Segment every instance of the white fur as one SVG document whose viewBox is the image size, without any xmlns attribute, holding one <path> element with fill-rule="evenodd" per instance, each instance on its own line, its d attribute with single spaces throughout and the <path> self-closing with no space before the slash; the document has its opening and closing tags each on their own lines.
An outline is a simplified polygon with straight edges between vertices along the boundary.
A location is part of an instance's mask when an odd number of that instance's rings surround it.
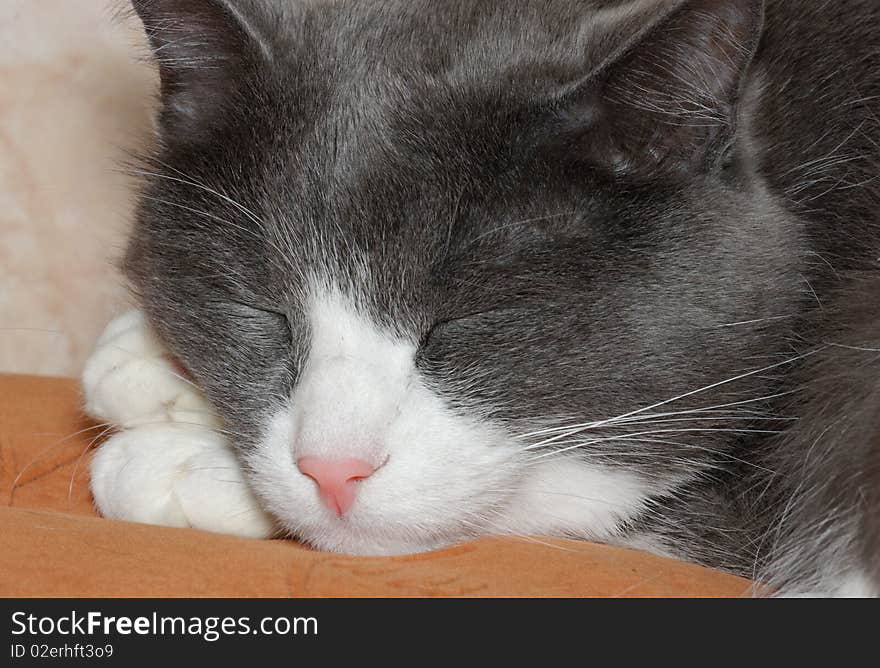
<svg viewBox="0 0 880 668">
<path fill-rule="evenodd" d="M 846 575 L 827 579 L 820 588 L 810 591 L 802 591 L 796 590 L 782 592 L 779 597 L 784 598 L 879 598 L 880 594 L 870 579 L 862 573 L 853 572 Z"/>
<path fill-rule="evenodd" d="M 594 541 L 608 541 L 616 535 L 622 522 L 636 514 L 642 507 L 649 489 L 646 484 L 635 476 L 619 470 L 612 470 L 586 465 L 574 459 L 560 459 L 555 461 L 551 458 L 534 467 L 509 501 L 504 513 L 495 524 L 495 530 L 504 533 L 525 533 L 575 536 Z"/>
<path fill-rule="evenodd" d="M 833 583 L 830 589 L 834 598 L 877 598 L 880 594 L 870 579 L 862 573 L 851 573 Z"/>
<path fill-rule="evenodd" d="M 215 433 L 176 424 L 130 428 L 114 436 L 97 450 L 91 466 L 91 487 L 95 500 L 103 515 L 109 518 L 179 527 L 190 527 L 248 537 L 265 537 L 273 534 L 273 525 L 249 491 L 238 463 L 222 438 Z"/>
<path fill-rule="evenodd" d="M 86 363 L 82 377 L 87 413 L 118 427 L 127 428 L 151 422 L 186 421 L 212 426 L 216 424 L 216 418 L 199 391 L 187 380 L 178 374 L 168 360 L 164 349 L 149 327 L 141 311 L 133 310 L 118 317 L 109 324 L 97 342 L 95 350 Z"/>
<path fill-rule="evenodd" d="M 91 466 L 91 488 L 96 505 L 103 515 L 110 518 L 179 527 L 190 527 L 248 537 L 267 537 L 274 533 L 273 523 L 251 493 L 238 463 L 225 439 L 216 431 L 217 419 L 198 389 L 177 374 L 140 311 L 131 311 L 119 317 L 108 325 L 86 366 L 83 376 L 87 412 L 121 429 L 95 452 Z"/>
</svg>

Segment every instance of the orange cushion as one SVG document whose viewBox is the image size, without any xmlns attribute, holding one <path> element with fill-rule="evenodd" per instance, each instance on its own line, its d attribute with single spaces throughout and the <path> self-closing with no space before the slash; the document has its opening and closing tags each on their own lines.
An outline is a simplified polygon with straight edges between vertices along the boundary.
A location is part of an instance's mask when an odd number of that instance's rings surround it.
<svg viewBox="0 0 880 668">
<path fill-rule="evenodd" d="M 291 541 L 242 539 L 194 530 L 173 529 L 106 520 L 97 516 L 88 493 L 88 451 L 104 430 L 81 416 L 79 387 L 74 380 L 0 375 L 0 554 L 0 597 L 77 597 L 322 597 L 359 596 L 622 597 L 694 596 L 737 597 L 752 593 L 749 581 L 703 568 L 634 551 L 567 540 L 524 537 L 490 538 L 428 554 L 391 558 L 358 558 L 312 551 Z"/>
</svg>

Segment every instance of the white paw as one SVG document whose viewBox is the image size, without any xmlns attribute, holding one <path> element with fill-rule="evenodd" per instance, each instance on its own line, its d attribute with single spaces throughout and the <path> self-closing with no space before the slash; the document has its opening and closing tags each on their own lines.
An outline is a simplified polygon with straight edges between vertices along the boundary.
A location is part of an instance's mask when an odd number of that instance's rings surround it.
<svg viewBox="0 0 880 668">
<path fill-rule="evenodd" d="M 113 320 L 98 340 L 94 351 L 85 366 L 82 377 L 87 414 L 122 428 L 161 422 L 181 422 L 216 425 L 214 414 L 199 390 L 176 370 L 159 341 L 150 328 L 142 312 L 138 310 L 132 310 Z"/>
<path fill-rule="evenodd" d="M 225 437 L 217 431 L 218 421 L 211 407 L 198 388 L 178 373 L 141 311 L 133 310 L 113 320 L 99 339 L 82 375 L 87 413 L 122 430 L 99 446 L 91 463 L 91 488 L 98 510 L 107 518 L 178 527 L 189 527 L 247 537 L 270 537 L 275 531 L 271 520 L 259 505 L 245 481 L 240 465 Z"/>
<path fill-rule="evenodd" d="M 177 527 L 188 527 L 251 538 L 265 538 L 273 535 L 274 527 L 270 518 L 261 508 L 245 481 L 239 464 L 224 438 L 208 427 L 192 425 L 168 424 L 126 430 L 111 437 L 97 449 L 91 464 L 91 487 L 97 508 L 107 518 Z"/>
</svg>

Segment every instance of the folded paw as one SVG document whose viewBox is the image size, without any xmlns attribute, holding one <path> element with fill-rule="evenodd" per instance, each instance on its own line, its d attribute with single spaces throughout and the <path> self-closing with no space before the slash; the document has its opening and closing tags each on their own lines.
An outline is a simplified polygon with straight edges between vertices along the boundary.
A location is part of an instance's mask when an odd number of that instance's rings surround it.
<svg viewBox="0 0 880 668">
<path fill-rule="evenodd" d="M 260 538 L 270 537 L 274 532 L 273 524 L 248 487 L 239 464 L 224 438 L 208 427 L 195 425 L 165 424 L 123 431 L 111 437 L 96 450 L 91 466 L 91 487 L 97 508 L 107 518 L 177 527 L 188 527 L 245 537 Z"/>
<path fill-rule="evenodd" d="M 214 414 L 198 388 L 180 373 L 140 310 L 132 310 L 118 317 L 109 324 L 97 342 L 95 349 L 85 366 L 82 377 L 87 414 L 119 427 L 128 427 L 159 422 L 181 422 L 216 425 Z"/>
</svg>

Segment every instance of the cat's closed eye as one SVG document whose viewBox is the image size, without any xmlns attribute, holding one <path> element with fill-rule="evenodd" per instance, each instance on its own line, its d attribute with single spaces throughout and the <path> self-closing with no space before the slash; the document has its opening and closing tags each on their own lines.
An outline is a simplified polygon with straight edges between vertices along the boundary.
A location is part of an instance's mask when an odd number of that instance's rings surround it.
<svg viewBox="0 0 880 668">
<path fill-rule="evenodd" d="M 214 300 L 208 299 L 205 303 L 207 308 L 225 313 L 234 327 L 251 330 L 257 333 L 262 332 L 274 335 L 282 334 L 284 342 L 290 343 L 292 334 L 289 314 L 277 307 L 267 306 L 255 303 L 250 303 L 230 298 L 222 298 Z"/>
</svg>

